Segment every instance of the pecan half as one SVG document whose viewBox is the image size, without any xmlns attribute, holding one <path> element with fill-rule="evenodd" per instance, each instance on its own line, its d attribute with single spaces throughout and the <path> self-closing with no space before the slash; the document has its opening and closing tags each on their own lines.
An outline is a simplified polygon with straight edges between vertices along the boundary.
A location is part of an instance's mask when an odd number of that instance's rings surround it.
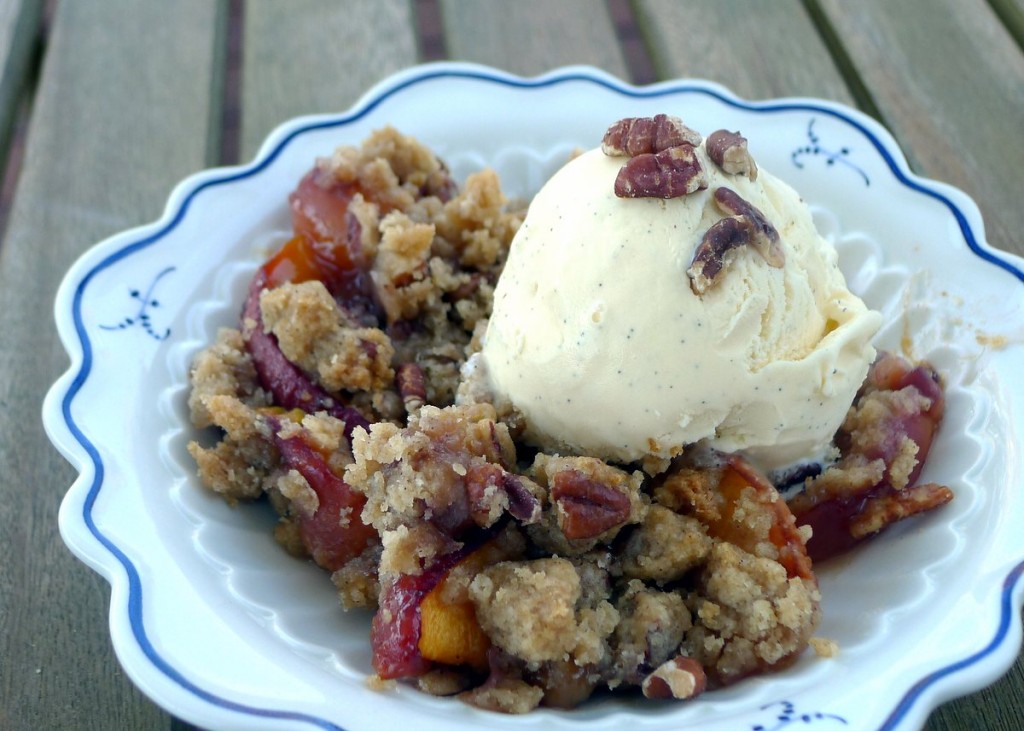
<svg viewBox="0 0 1024 731">
<path fill-rule="evenodd" d="M 706 231 L 696 251 L 687 273 L 690 279 L 691 287 L 695 294 L 701 295 L 712 287 L 726 262 L 726 256 L 732 249 L 750 243 L 749 227 L 744 225 L 739 218 L 732 217 L 719 220 Z"/>
<path fill-rule="evenodd" d="M 737 132 L 730 132 L 724 129 L 720 129 L 710 134 L 706 141 L 706 149 L 709 156 L 725 173 L 736 175 L 746 175 L 751 181 L 756 180 L 758 171 L 757 165 L 748 150 L 747 139 Z"/>
<path fill-rule="evenodd" d="M 540 519 L 542 506 L 540 501 L 535 492 L 529 489 L 528 485 L 532 483 L 525 477 L 506 472 L 502 482 L 502 486 L 508 498 L 508 513 L 524 524 L 530 524 L 535 523 Z"/>
<path fill-rule="evenodd" d="M 641 686 L 643 694 L 646 698 L 667 700 L 672 699 L 682 700 L 695 697 L 705 690 L 707 682 L 704 670 L 699 662 L 691 658 L 681 655 L 662 664 L 644 679 Z"/>
<path fill-rule="evenodd" d="M 550 496 L 556 507 L 558 525 L 564 535 L 570 540 L 594 538 L 608 530 L 625 524 L 629 518 L 631 508 L 629 496 L 613 487 L 589 478 L 580 470 L 568 469 L 555 474 L 550 490 Z"/>
<path fill-rule="evenodd" d="M 656 153 L 669 148 L 683 144 L 697 146 L 702 142 L 701 135 L 684 124 L 680 118 L 664 114 L 658 114 L 653 117 L 624 118 L 611 125 L 605 133 L 602 143 L 602 151 L 609 156 L 635 156 L 647 153 Z"/>
<path fill-rule="evenodd" d="M 480 527 L 488 527 L 496 522 L 503 512 L 507 512 L 514 518 L 525 524 L 535 523 L 540 519 L 542 507 L 540 500 L 528 486 L 529 479 L 509 472 L 492 463 L 473 464 L 467 469 L 466 480 L 466 492 L 469 505 L 470 516 Z M 536 492 L 540 492 L 540 488 L 535 486 Z"/>
<path fill-rule="evenodd" d="M 738 216 L 749 222 L 750 229 L 750 242 L 770 266 L 778 268 L 784 266 L 784 255 L 781 248 L 779 233 L 761 211 L 728 187 L 722 186 L 714 191 L 713 198 L 718 208 L 727 215 Z"/>
<path fill-rule="evenodd" d="M 668 199 L 691 194 L 708 186 L 707 177 L 697 157 L 693 146 L 685 144 L 666 149 L 654 154 L 647 153 L 630 158 L 619 170 L 614 185 L 615 196 L 625 198 L 655 198 Z"/>
<path fill-rule="evenodd" d="M 729 252 L 740 246 L 749 244 L 754 247 L 770 266 L 777 268 L 784 266 L 784 257 L 778 232 L 762 212 L 731 189 L 723 186 L 714 191 L 713 198 L 718 208 L 729 216 L 716 222 L 705 233 L 695 252 L 687 273 L 691 281 L 691 289 L 699 296 L 711 287 L 726 264 Z"/>
<path fill-rule="evenodd" d="M 403 363 L 395 368 L 395 380 L 396 386 L 405 406 L 407 413 L 412 414 L 419 410 L 426 403 L 427 395 L 424 374 L 420 366 L 413 363 Z"/>
</svg>

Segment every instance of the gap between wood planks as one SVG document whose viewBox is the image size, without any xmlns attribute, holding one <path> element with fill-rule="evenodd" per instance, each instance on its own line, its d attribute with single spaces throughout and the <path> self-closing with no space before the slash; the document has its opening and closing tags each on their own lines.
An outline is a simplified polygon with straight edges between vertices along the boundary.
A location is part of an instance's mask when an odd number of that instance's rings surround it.
<svg viewBox="0 0 1024 731">
<path fill-rule="evenodd" d="M 818 0 L 801 0 L 806 11 L 824 42 L 859 109 L 884 124 L 885 120 L 871 93 L 858 72 L 852 59 L 846 51 L 837 31 L 826 13 L 821 7 Z"/>
<path fill-rule="evenodd" d="M 653 58 L 641 33 L 630 0 L 607 0 L 608 11 L 612 21 L 632 83 L 638 85 L 649 84 L 659 80 L 653 61 Z"/>
<path fill-rule="evenodd" d="M 0 156 L 2 160 L 0 167 L 0 248 L 5 236 L 14 196 L 17 186 L 23 162 L 26 137 L 43 59 L 57 0 L 46 0 L 42 13 L 42 19 L 36 32 L 36 37 L 32 42 L 32 49 L 22 88 L 17 91 L 16 108 L 10 119 L 10 129 L 0 130 L 0 139 L 7 144 L 0 146 Z"/>
<path fill-rule="evenodd" d="M 245 0 L 227 0 L 222 31 L 225 35 L 223 55 L 223 69 L 221 74 L 215 78 L 215 83 L 221 84 L 219 115 L 219 136 L 211 134 L 211 142 L 214 149 L 208 157 L 220 165 L 232 165 L 240 162 L 241 112 L 241 98 L 243 58 Z"/>
</svg>

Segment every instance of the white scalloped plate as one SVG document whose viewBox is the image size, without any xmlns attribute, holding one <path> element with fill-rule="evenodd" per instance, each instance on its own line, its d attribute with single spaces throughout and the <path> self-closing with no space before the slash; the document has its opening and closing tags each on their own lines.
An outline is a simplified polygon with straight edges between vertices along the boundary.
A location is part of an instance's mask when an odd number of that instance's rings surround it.
<svg viewBox="0 0 1024 731">
<path fill-rule="evenodd" d="M 70 269 L 56 297 L 56 323 L 73 364 L 46 396 L 43 416 L 50 439 L 81 473 L 62 503 L 59 526 L 70 549 L 112 583 L 110 624 L 114 647 L 128 675 L 155 701 L 185 720 L 210 728 L 370 729 L 381 724 L 429 729 L 573 727 L 766 731 L 798 724 L 817 728 L 914 729 L 939 702 L 990 684 L 1012 664 L 1021 642 L 1024 500 L 1020 453 L 1024 370 L 1024 261 L 987 247 L 979 211 L 963 192 L 913 175 L 892 137 L 865 115 L 833 103 L 802 98 L 747 103 L 711 82 L 683 80 L 637 88 L 590 68 L 570 67 L 530 80 L 471 64 L 434 64 L 411 69 L 383 81 L 344 114 L 299 118 L 275 130 L 251 165 L 201 172 L 176 187 L 159 222 L 114 236 L 91 249 Z M 852 287 L 886 315 L 878 345 L 931 359 L 948 380 L 948 414 L 923 478 L 951 485 L 957 496 L 948 507 L 895 528 L 843 560 L 820 568 L 825 613 L 820 635 L 839 641 L 842 653 L 832 660 L 808 655 L 790 669 L 674 706 L 605 698 L 572 712 L 542 710 L 524 717 L 497 716 L 400 686 L 386 691 L 369 690 L 368 615 L 341 612 L 326 574 L 286 556 L 269 536 L 273 517 L 258 507 L 231 508 L 199 487 L 187 453 L 186 373 L 190 360 L 220 326 L 235 322 L 249 273 L 288 230 L 287 195 L 315 159 L 387 123 L 418 137 L 447 159 L 458 179 L 486 164 L 497 169 L 509 194 L 530 196 L 575 146 L 592 147 L 614 119 L 662 112 L 676 113 L 697 129 L 740 129 L 760 164 L 794 185 L 812 205 L 822 230 L 835 241 Z"/>
</svg>

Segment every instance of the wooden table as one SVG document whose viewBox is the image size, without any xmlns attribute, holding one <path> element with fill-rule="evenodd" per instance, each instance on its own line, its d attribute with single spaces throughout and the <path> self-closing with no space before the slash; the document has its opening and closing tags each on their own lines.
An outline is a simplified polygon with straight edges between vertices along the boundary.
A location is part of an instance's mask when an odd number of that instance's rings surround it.
<svg viewBox="0 0 1024 731">
<path fill-rule="evenodd" d="M 112 654 L 106 621 L 109 592 L 105 582 L 70 555 L 57 535 L 57 507 L 74 474 L 45 438 L 38 415 L 44 391 L 68 364 L 51 321 L 54 291 L 63 273 L 80 252 L 111 233 L 156 219 L 173 184 L 203 167 L 249 159 L 273 125 L 300 113 L 343 110 L 380 77 L 418 62 L 443 58 L 478 61 L 527 75 L 568 63 L 589 63 L 637 83 L 675 77 L 713 78 L 750 100 L 790 95 L 819 96 L 853 105 L 880 119 L 895 135 L 917 173 L 951 182 L 979 202 L 992 245 L 1024 255 L 1024 52 L 1023 0 L 775 0 L 771 3 L 736 0 L 611 0 L 607 3 L 582 0 L 353 0 L 331 4 L 309 0 L 1 0 L 0 13 L 0 147 L 5 165 L 0 226 L 0 628 L 0 729 L 154 729 L 183 726 L 132 687 Z M 927 729 L 1024 729 L 1024 662 L 1020 658 L 1008 676 L 989 689 L 945 704 L 931 716 Z"/>
</svg>

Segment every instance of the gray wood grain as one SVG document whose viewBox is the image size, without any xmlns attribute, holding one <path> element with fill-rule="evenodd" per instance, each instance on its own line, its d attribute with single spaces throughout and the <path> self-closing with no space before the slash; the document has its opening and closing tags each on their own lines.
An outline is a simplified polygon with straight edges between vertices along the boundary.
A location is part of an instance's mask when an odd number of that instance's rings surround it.
<svg viewBox="0 0 1024 731">
<path fill-rule="evenodd" d="M 489 64 L 520 75 L 535 75 L 558 66 L 577 63 L 594 65 L 628 80 L 626 64 L 605 4 L 581 0 L 527 0 L 516 2 L 501 0 L 441 0 L 441 5 L 447 50 L 450 59 Z"/>
<path fill-rule="evenodd" d="M 1020 205 L 1024 147 L 1019 141 L 1020 130 L 1024 129 L 1024 53 L 984 0 L 867 0 L 855 4 L 834 0 L 821 0 L 821 6 L 843 39 L 855 70 L 870 89 L 884 122 L 900 142 L 914 170 L 952 184 L 972 195 L 982 211 L 990 244 L 1024 254 L 1024 206 Z"/>
<path fill-rule="evenodd" d="M 389 74 L 417 61 L 415 23 L 409 0 L 376 0 L 325 4 L 317 0 L 250 0 L 245 4 L 242 82 L 242 160 L 251 159 L 269 132 L 278 124 L 300 114 L 343 111 L 371 86 Z"/>
<path fill-rule="evenodd" d="M 939 707 L 928 720 L 923 731 L 959 731 L 1024 729 L 1024 661 L 1019 659 L 1009 674 L 994 684 L 975 694 L 949 702 Z"/>
<path fill-rule="evenodd" d="M 684 3 L 673 0 L 639 0 L 636 4 L 638 23 L 648 42 L 654 64 L 660 78 L 684 77 L 709 79 L 723 84 L 742 97 L 749 99 L 761 99 L 793 95 L 821 97 L 849 104 L 855 102 L 825 43 L 799 0 L 777 0 L 753 3 L 746 0 L 694 0 Z"/>
<path fill-rule="evenodd" d="M 172 721 L 130 684 L 111 651 L 107 618 L 110 587 L 66 550 L 57 533 L 57 507 L 75 474 L 45 438 L 38 415 L 45 390 L 68 364 L 52 323 L 53 297 L 60 277 L 77 255 L 102 237 L 157 217 L 173 184 L 209 162 L 208 136 L 218 15 L 223 5 L 202 0 L 157 1 L 107 0 L 58 4 L 29 129 L 24 163 L 0 259 L 0 526 L 0 729 L 167 729 Z"/>
</svg>

